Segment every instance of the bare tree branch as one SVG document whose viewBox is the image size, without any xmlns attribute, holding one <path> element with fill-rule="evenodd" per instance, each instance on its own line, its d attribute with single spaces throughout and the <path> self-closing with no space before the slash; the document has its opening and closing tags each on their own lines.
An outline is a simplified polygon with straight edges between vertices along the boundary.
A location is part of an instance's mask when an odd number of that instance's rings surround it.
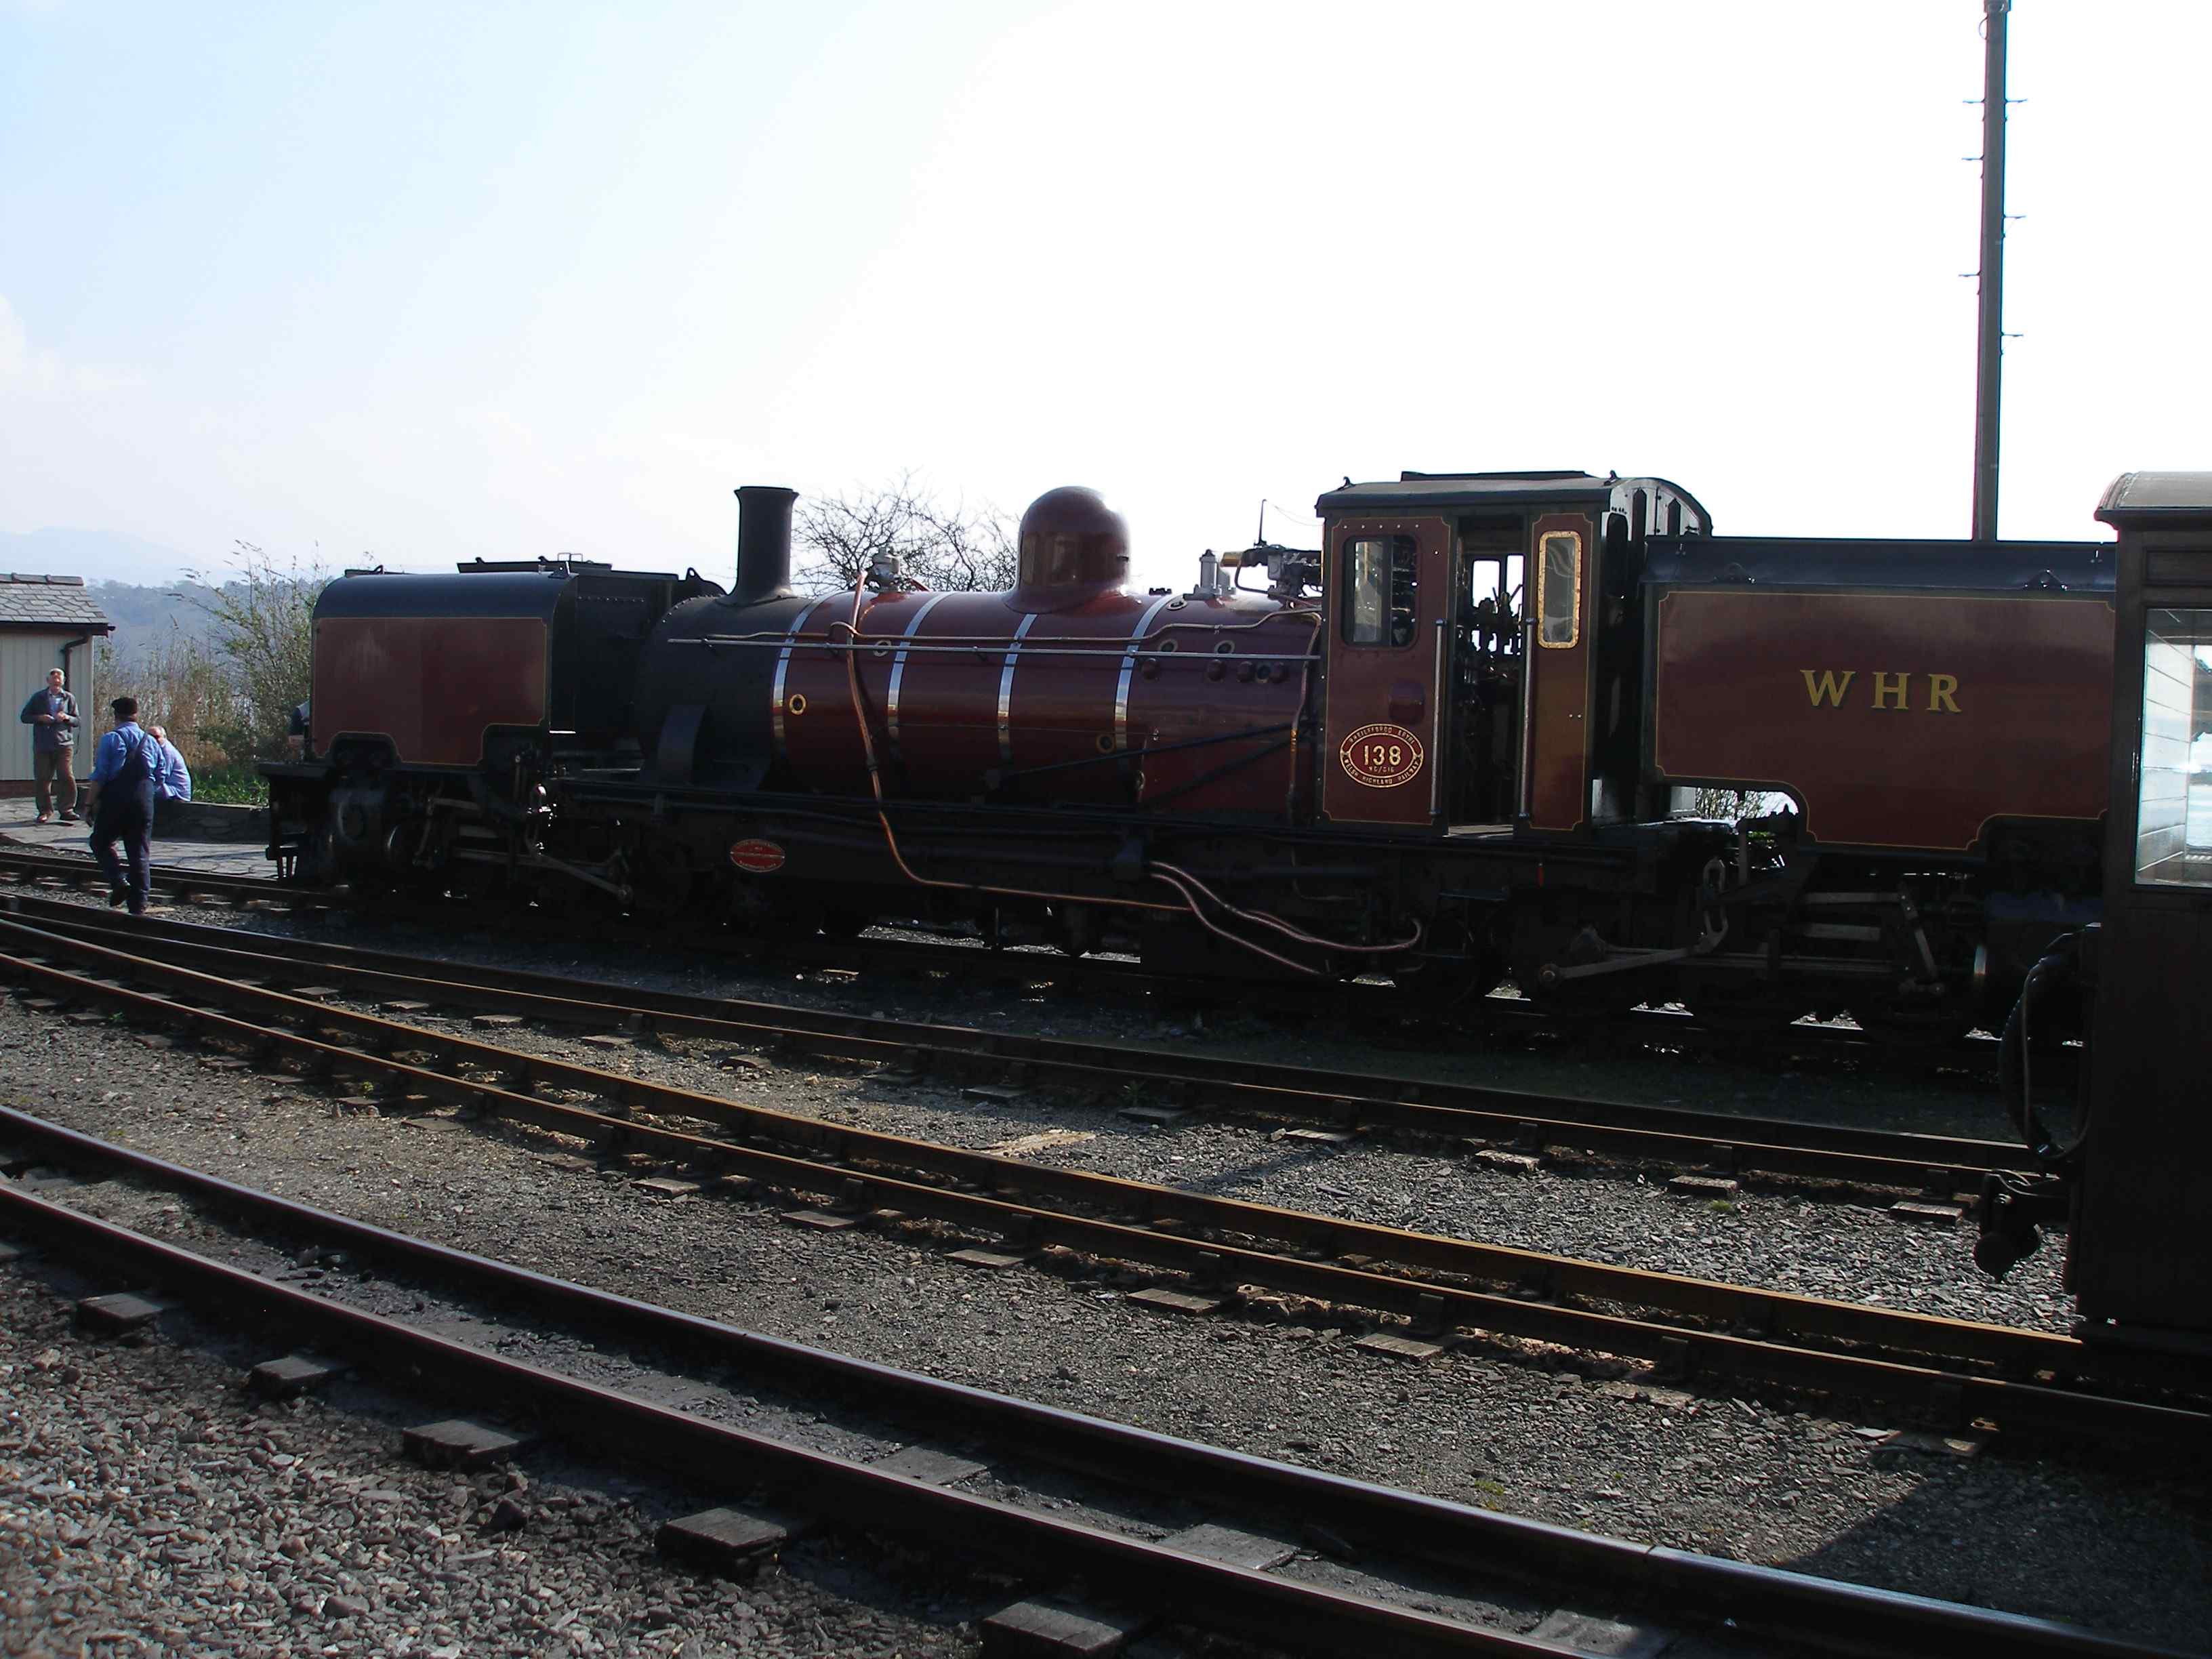
<svg viewBox="0 0 2212 1659">
<path fill-rule="evenodd" d="M 1761 791 L 1740 791 L 1702 787 L 1691 791 L 1691 799 L 1674 816 L 1720 820 L 1736 823 L 1787 807 L 1788 796 Z"/>
<path fill-rule="evenodd" d="M 850 589 L 880 555 L 891 555 L 906 576 L 927 589 L 1003 592 L 1014 586 L 1017 549 L 1013 526 L 1004 515 L 988 507 L 970 510 L 963 502 L 941 503 L 908 472 L 890 486 L 805 499 L 794 514 L 795 585 L 817 594 Z"/>
</svg>

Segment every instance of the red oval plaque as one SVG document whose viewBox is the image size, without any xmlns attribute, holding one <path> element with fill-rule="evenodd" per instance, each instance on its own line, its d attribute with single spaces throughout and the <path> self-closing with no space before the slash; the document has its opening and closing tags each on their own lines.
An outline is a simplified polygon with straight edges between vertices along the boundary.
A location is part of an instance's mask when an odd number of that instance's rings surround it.
<svg viewBox="0 0 2212 1659">
<path fill-rule="evenodd" d="M 1340 762 L 1346 774 L 1360 785 L 1376 788 L 1391 788 L 1407 784 L 1419 774 L 1425 759 L 1422 745 L 1414 733 L 1398 725 L 1383 723 L 1364 726 L 1346 737 L 1340 747 Z"/>
<path fill-rule="evenodd" d="M 729 850 L 730 861 L 737 867 L 751 873 L 769 873 L 780 869 L 787 860 L 784 849 L 774 842 L 760 838 L 750 838 L 733 842 Z"/>
</svg>

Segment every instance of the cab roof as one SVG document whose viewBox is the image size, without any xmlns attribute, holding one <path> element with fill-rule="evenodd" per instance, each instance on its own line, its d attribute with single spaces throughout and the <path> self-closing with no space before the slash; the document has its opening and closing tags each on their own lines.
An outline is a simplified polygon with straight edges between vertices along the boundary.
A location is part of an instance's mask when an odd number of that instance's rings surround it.
<svg viewBox="0 0 2212 1659">
<path fill-rule="evenodd" d="M 2098 520 L 2120 527 L 2148 521 L 2162 521 L 2182 516 L 2212 517 L 2212 471 L 2142 471 L 2121 474 L 2108 488 L 2094 514 Z"/>
<path fill-rule="evenodd" d="M 1685 489 L 1656 477 L 1599 477 L 1580 471 L 1521 471 L 1504 472 L 1402 473 L 1398 480 L 1355 483 L 1351 481 L 1318 497 L 1316 510 L 1323 515 L 1453 508 L 1507 509 L 1527 506 L 1607 507 L 1641 489 L 1656 499 L 1664 496 L 1680 499 L 1698 523 L 1708 522 L 1703 508 Z"/>
</svg>

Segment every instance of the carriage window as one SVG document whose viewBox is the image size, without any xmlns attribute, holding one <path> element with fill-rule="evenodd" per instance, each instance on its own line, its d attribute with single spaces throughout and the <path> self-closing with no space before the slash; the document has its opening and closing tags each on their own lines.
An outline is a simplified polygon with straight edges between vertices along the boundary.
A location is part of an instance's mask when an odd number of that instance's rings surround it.
<svg viewBox="0 0 2212 1659">
<path fill-rule="evenodd" d="M 2212 886 L 2212 610 L 2153 610 L 2147 619 L 2136 866 L 2137 881 L 2157 885 Z"/>
<path fill-rule="evenodd" d="M 1418 569 L 1416 544 L 1410 536 L 1353 538 L 1345 544 L 1342 568 L 1344 599 L 1343 621 L 1344 638 L 1350 645 L 1410 645 L 1415 634 Z"/>
<path fill-rule="evenodd" d="M 1542 535 L 1540 550 L 1538 605 L 1540 619 L 1539 643 L 1546 648 L 1569 648 L 1577 644 L 1578 638 L 1579 568 L 1583 539 L 1577 532 L 1553 532 Z"/>
</svg>

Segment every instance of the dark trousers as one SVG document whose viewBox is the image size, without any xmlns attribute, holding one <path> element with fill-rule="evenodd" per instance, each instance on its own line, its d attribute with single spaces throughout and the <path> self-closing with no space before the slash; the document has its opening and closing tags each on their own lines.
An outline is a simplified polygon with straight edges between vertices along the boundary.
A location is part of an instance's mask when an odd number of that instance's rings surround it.
<svg viewBox="0 0 2212 1659">
<path fill-rule="evenodd" d="M 74 812 L 76 808 L 76 784 L 73 774 L 73 750 L 68 748 L 34 752 L 34 771 L 37 814 L 44 816 L 58 808 L 62 812 Z"/>
<path fill-rule="evenodd" d="M 144 912 L 149 894 L 150 842 L 152 824 L 150 814 L 100 812 L 96 814 L 88 846 L 113 890 L 126 893 L 130 910 L 135 915 Z M 128 876 L 117 857 L 115 842 L 123 842 Z"/>
</svg>

